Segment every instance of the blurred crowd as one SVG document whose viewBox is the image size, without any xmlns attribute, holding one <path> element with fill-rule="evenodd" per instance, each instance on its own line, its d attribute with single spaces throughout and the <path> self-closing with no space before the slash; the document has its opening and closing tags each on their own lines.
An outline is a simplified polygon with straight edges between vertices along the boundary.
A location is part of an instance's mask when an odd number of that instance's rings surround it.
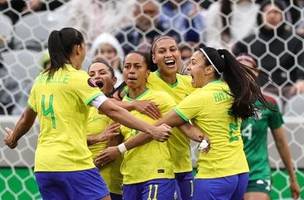
<svg viewBox="0 0 304 200">
<path fill-rule="evenodd" d="M 194 49 L 204 46 L 227 49 L 236 55 L 247 54 L 256 60 L 261 73 L 258 81 L 263 89 L 279 97 L 284 105 L 292 96 L 304 92 L 304 50 L 303 46 L 304 28 L 304 0 L 275 0 L 269 1 L 255 0 L 186 0 L 65 0 L 0 0 L 0 22 L 1 26 L 0 37 L 0 114 L 17 114 L 21 112 L 32 82 L 35 77 L 26 71 L 39 71 L 48 66 L 48 57 L 46 52 L 48 32 L 67 26 L 76 28 L 82 32 L 88 42 L 87 47 L 88 52 L 87 63 L 91 62 L 95 57 L 102 57 L 110 62 L 118 79 L 116 87 L 122 82 L 122 62 L 126 54 L 133 50 L 149 52 L 152 41 L 158 35 L 171 35 L 178 41 L 182 57 L 182 65 L 180 73 L 187 73 L 186 67 Z M 33 66 L 29 67 L 26 61 L 18 56 L 21 51 L 37 55 L 37 62 L 32 62 Z M 16 64 L 20 65 L 26 73 L 22 77 L 15 76 Z M 11 63 L 6 60 L 11 54 L 18 60 Z"/>
</svg>

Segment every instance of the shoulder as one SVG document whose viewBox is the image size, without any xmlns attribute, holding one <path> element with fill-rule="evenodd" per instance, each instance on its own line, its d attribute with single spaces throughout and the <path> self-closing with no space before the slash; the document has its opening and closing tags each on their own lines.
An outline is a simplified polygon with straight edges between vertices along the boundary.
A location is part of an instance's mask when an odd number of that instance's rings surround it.
<svg viewBox="0 0 304 200">
<path fill-rule="evenodd" d="M 86 72 L 83 70 L 70 70 L 70 74 L 76 77 L 82 78 L 85 77 L 85 78 L 89 77 L 87 72 Z"/>
<path fill-rule="evenodd" d="M 277 99 L 279 98 L 272 95 L 273 94 L 263 93 L 263 97 L 265 98 L 267 105 L 272 109 L 267 108 L 267 110 L 269 110 L 273 112 L 273 111 L 278 112 L 276 111 L 280 112 L 281 108 L 281 104 L 280 99 Z M 257 106 L 262 106 L 262 103 L 260 102 L 258 102 Z"/>
<path fill-rule="evenodd" d="M 227 83 L 221 80 L 217 80 L 212 82 L 211 82 L 206 85 L 203 87 L 196 90 L 195 89 L 194 95 L 198 96 L 200 99 L 204 99 L 204 98 L 208 99 L 213 96 L 218 94 L 221 95 L 224 93 L 230 93 L 230 91 L 229 87 Z"/>
<path fill-rule="evenodd" d="M 203 87 L 204 88 L 198 88 L 195 90 L 184 99 L 184 100 L 187 99 L 187 101 L 196 100 L 202 100 L 207 97 L 209 93 L 208 90 L 209 89 L 207 89 Z"/>
<path fill-rule="evenodd" d="M 148 79 L 152 79 L 159 78 L 157 74 L 159 72 L 156 71 L 154 72 L 150 72 L 149 77 L 148 75 Z"/>
<path fill-rule="evenodd" d="M 87 84 L 88 82 L 89 76 L 86 72 L 82 70 L 78 70 L 68 69 L 69 71 L 68 75 L 70 80 L 75 84 L 85 84 L 83 83 Z"/>
<path fill-rule="evenodd" d="M 224 81 L 219 79 L 220 80 L 215 80 L 207 84 L 206 86 L 202 87 L 202 90 L 209 90 L 220 89 L 225 90 L 229 89 L 229 88 L 228 84 Z"/>
<path fill-rule="evenodd" d="M 187 87 L 191 87 L 192 89 L 192 85 L 191 83 L 192 79 L 191 76 L 187 75 L 185 75 L 177 74 L 177 81 L 182 84 L 186 86 Z"/>
<path fill-rule="evenodd" d="M 155 72 L 151 72 L 148 77 L 148 81 L 147 79 L 148 84 L 155 84 L 159 82 L 160 81 L 162 81 L 157 74 L 158 73 L 156 70 Z"/>
<path fill-rule="evenodd" d="M 265 98 L 266 102 L 274 106 L 277 106 L 278 104 L 277 100 L 273 97 L 268 94 L 263 94 L 264 98 Z"/>
<path fill-rule="evenodd" d="M 192 80 L 191 76 L 187 75 L 177 74 L 177 79 L 180 80 L 184 81 L 191 82 L 191 78 Z"/>
</svg>

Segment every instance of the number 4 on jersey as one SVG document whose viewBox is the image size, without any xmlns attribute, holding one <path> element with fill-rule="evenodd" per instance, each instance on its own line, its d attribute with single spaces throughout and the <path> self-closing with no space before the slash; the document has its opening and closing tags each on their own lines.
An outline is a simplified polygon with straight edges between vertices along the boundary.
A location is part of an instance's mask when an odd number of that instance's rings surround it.
<svg viewBox="0 0 304 200">
<path fill-rule="evenodd" d="M 243 137 L 247 137 L 248 140 L 251 140 L 252 136 L 252 124 L 248 124 L 242 131 L 242 135 Z"/>
<path fill-rule="evenodd" d="M 41 103 L 42 111 L 43 116 L 48 117 L 50 117 L 51 118 L 52 128 L 56 129 L 56 120 L 54 111 L 53 106 L 53 95 L 50 95 L 49 98 L 48 103 L 49 105 L 47 109 L 46 108 L 45 95 L 42 95 Z"/>
</svg>

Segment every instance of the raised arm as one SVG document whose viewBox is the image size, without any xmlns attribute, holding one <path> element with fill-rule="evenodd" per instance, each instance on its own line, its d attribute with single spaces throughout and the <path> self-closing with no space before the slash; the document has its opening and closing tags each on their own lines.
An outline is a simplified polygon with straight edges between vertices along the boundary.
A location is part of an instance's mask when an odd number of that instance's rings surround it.
<svg viewBox="0 0 304 200">
<path fill-rule="evenodd" d="M 162 141 L 166 140 L 169 136 L 169 132 L 171 128 L 165 124 L 160 125 L 156 127 L 136 118 L 133 116 L 126 110 L 116 105 L 110 100 L 105 100 L 98 108 L 99 111 L 105 114 L 115 121 L 119 122 L 121 124 L 133 129 L 136 129 L 149 134 L 152 135 L 153 138 L 157 140 Z"/>
<path fill-rule="evenodd" d="M 112 98 L 111 101 L 115 104 L 129 111 L 136 110 L 139 112 L 147 115 L 153 119 L 159 119 L 161 116 L 161 114 L 156 104 L 151 101 L 145 100 L 137 100 L 130 102 L 122 101 Z"/>
<path fill-rule="evenodd" d="M 144 144 L 151 141 L 153 138 L 150 134 L 142 133 L 139 134 L 135 136 L 136 137 L 131 138 L 122 144 L 125 146 L 126 150 L 129 150 L 136 147 Z M 173 126 L 181 125 L 181 126 L 186 123 L 181 118 L 174 112 L 176 111 L 170 111 L 169 113 L 164 116 L 164 117 L 158 120 L 155 124 L 156 125 L 166 124 L 165 122 L 171 123 Z M 163 138 L 166 140 L 169 138 L 169 135 Z M 185 125 L 183 129 L 187 128 L 187 125 Z M 190 135 L 189 131 L 186 132 Z M 198 137 L 195 137 L 195 139 L 198 139 Z M 194 137 L 193 134 L 192 136 Z"/>
<path fill-rule="evenodd" d="M 131 138 L 116 147 L 112 147 L 108 148 L 101 153 L 98 159 L 98 161 L 103 163 L 104 165 L 112 161 L 118 156 L 126 151 L 149 142 L 153 139 L 151 135 L 150 134 L 142 133 L 142 132 Z M 168 123 L 172 125 L 172 126 L 179 125 L 179 127 L 185 135 L 194 140 L 198 142 L 202 142 L 204 138 L 207 142 L 209 140 L 208 139 L 204 133 L 197 127 L 185 122 L 185 121 L 178 116 L 175 111 L 171 111 L 158 121 L 157 120 L 156 125 L 164 123 Z M 204 148 L 202 146 L 202 151 L 208 151 L 210 146 L 209 147 L 209 143 L 208 146 Z M 168 136 L 167 140 L 170 137 Z"/>
</svg>

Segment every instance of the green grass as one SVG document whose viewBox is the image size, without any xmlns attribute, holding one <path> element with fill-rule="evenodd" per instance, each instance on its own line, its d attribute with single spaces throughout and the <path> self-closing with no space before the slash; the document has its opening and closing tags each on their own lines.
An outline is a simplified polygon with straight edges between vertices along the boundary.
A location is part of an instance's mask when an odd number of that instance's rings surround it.
<svg viewBox="0 0 304 200">
<path fill-rule="evenodd" d="M 23 167 L 18 168 L 2 167 L 0 170 L 0 200 L 24 200 L 41 199 L 36 182 L 33 175 L 32 169 Z M 284 199 L 292 198 L 291 196 L 288 184 L 288 178 L 287 174 L 285 170 L 280 170 L 278 171 L 273 171 L 272 176 L 272 189 L 271 196 L 273 200 Z M 301 191 L 301 198 L 299 198 L 304 200 L 304 170 L 297 170 L 297 178 L 300 185 Z"/>
</svg>

